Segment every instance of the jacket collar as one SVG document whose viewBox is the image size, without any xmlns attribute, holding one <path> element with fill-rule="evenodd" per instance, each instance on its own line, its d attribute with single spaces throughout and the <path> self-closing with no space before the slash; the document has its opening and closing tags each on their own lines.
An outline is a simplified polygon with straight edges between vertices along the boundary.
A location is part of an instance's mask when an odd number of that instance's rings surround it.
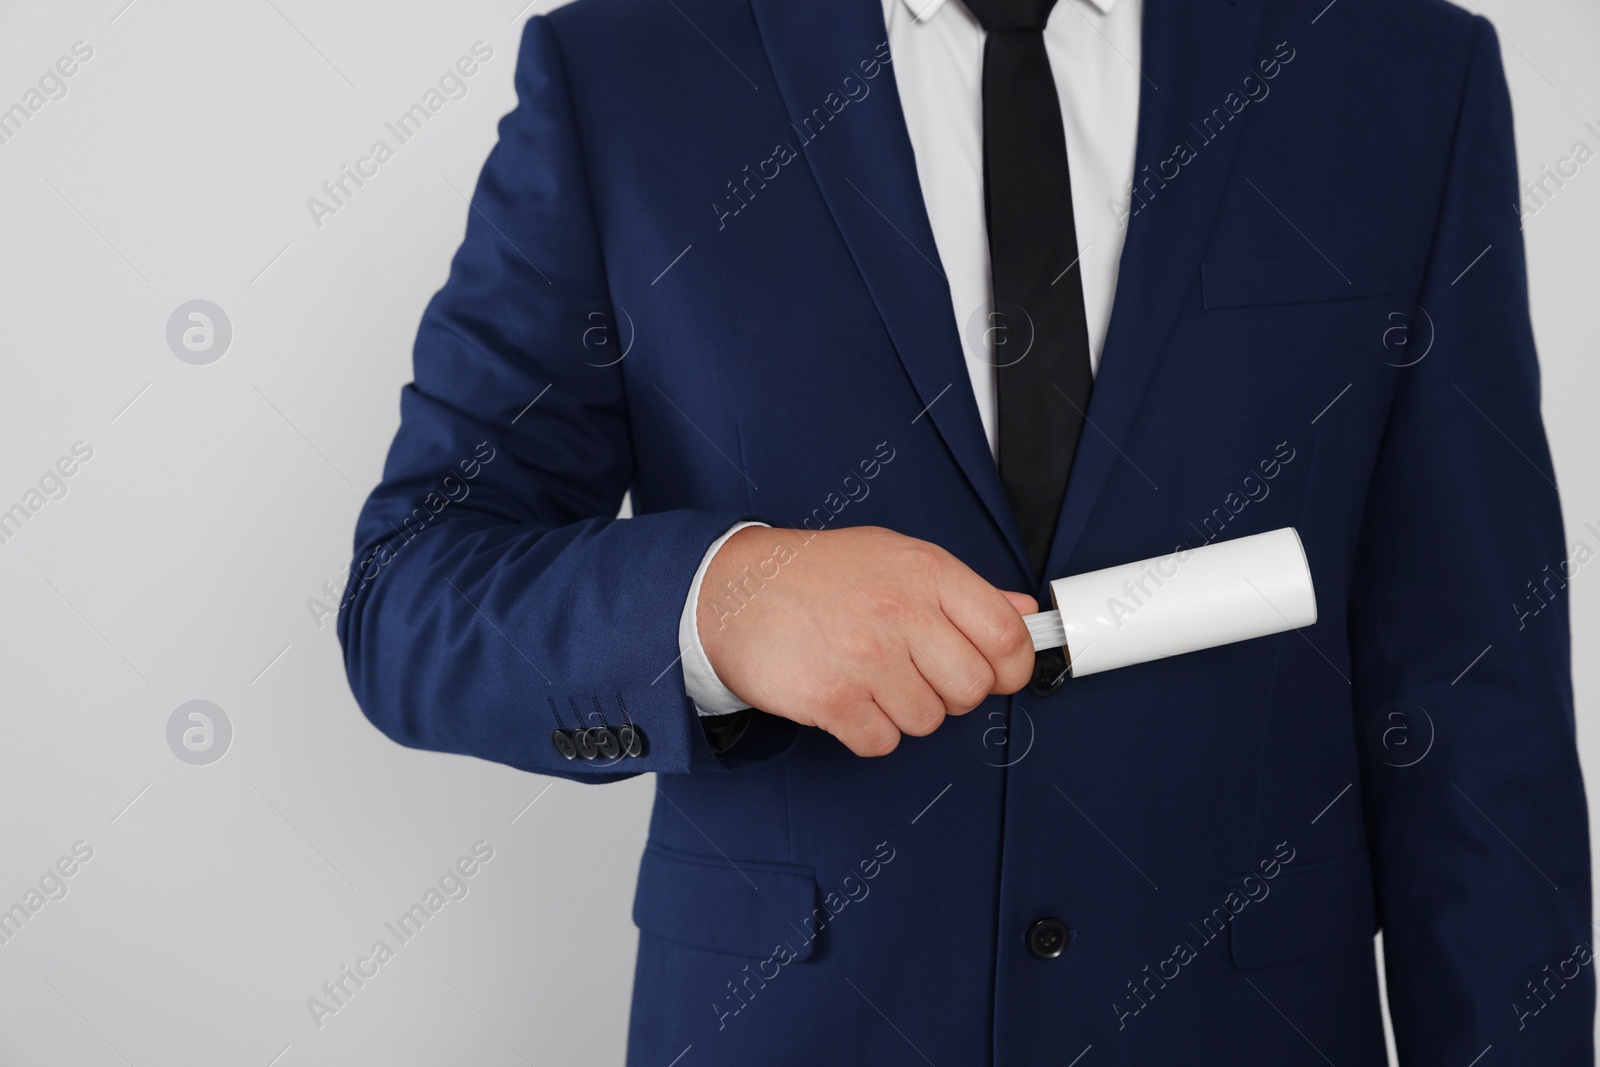
<svg viewBox="0 0 1600 1067">
<path fill-rule="evenodd" d="M 926 21 L 936 15 L 939 10 L 945 6 L 947 0 L 901 0 L 916 21 Z M 1089 3 L 1103 15 L 1108 14 L 1115 4 L 1117 0 L 1082 0 Z M 1065 0 L 1066 3 L 1074 0 Z"/>
</svg>

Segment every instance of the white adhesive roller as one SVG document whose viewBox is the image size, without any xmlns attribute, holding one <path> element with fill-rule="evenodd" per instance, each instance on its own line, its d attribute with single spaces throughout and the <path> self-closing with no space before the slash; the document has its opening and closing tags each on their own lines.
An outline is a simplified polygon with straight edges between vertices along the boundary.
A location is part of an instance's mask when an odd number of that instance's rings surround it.
<svg viewBox="0 0 1600 1067">
<path fill-rule="evenodd" d="M 1301 542 L 1294 528 L 1285 528 L 1055 580 L 1050 585 L 1055 610 L 1024 617 L 1037 649 L 1064 648 L 1074 677 L 1268 635 L 1315 624 L 1317 612 L 1311 573 Z"/>
</svg>

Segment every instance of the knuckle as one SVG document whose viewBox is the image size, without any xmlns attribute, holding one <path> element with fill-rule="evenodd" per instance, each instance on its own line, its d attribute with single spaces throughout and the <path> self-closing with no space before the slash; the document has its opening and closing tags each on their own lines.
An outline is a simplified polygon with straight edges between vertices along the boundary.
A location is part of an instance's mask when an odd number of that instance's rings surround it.
<svg viewBox="0 0 1600 1067">
<path fill-rule="evenodd" d="M 847 745 L 858 755 L 870 758 L 886 756 L 897 748 L 900 740 L 900 733 L 887 723 L 860 730 Z"/>
<path fill-rule="evenodd" d="M 968 714 L 980 706 L 987 697 L 987 692 L 981 695 L 974 692 L 964 696 L 957 702 L 948 706 L 947 715 L 960 716 Z"/>
<path fill-rule="evenodd" d="M 950 559 L 950 554 L 940 547 L 930 542 L 918 540 L 911 540 L 906 549 L 910 563 L 915 572 L 923 576 L 936 577 L 946 568 Z"/>
<path fill-rule="evenodd" d="M 948 715 L 948 704 L 936 690 L 929 688 L 918 701 L 913 713 L 914 724 L 920 732 L 915 736 L 927 736 L 942 726 Z"/>
<path fill-rule="evenodd" d="M 1011 694 L 1031 680 L 1033 670 L 1033 656 L 1031 652 L 1025 657 L 1009 657 L 991 664 L 992 675 L 988 693 Z"/>
<path fill-rule="evenodd" d="M 987 699 L 989 682 L 985 681 L 972 670 L 967 670 L 956 676 L 967 680 L 966 685 L 953 681 L 948 688 L 954 690 L 959 686 L 959 692 L 940 693 L 946 715 L 965 715 Z"/>
<path fill-rule="evenodd" d="M 918 737 L 925 737 L 936 731 L 942 723 L 945 716 L 944 709 L 942 705 L 937 709 L 919 709 L 907 715 L 907 720 L 902 729 L 905 734 Z"/>
<path fill-rule="evenodd" d="M 882 656 L 882 640 L 870 627 L 854 626 L 839 634 L 836 640 L 836 653 L 845 663 L 860 664 L 872 664 Z"/>
<path fill-rule="evenodd" d="M 1022 688 L 1031 680 L 1033 672 L 1033 657 L 1008 662 L 1001 670 L 996 672 L 996 678 L 993 688 L 994 692 L 1006 694 L 1014 693 Z"/>
<path fill-rule="evenodd" d="M 882 589 L 872 596 L 871 603 L 874 609 L 872 621 L 879 624 L 886 622 L 895 630 L 896 636 L 906 625 L 915 623 L 922 614 L 922 609 L 904 589 Z M 880 644 L 888 636 L 882 634 L 879 630 Z"/>
<path fill-rule="evenodd" d="M 819 682 L 811 699 L 819 723 L 824 720 L 831 724 L 838 723 L 848 718 L 850 711 L 860 706 L 865 697 L 865 691 L 851 678 L 841 675 L 835 675 Z"/>
<path fill-rule="evenodd" d="M 1021 657 L 1024 652 L 1032 653 L 1032 641 L 1026 626 L 1019 618 L 1007 619 L 1000 629 L 996 639 L 996 645 L 1001 655 L 1008 659 Z"/>
</svg>

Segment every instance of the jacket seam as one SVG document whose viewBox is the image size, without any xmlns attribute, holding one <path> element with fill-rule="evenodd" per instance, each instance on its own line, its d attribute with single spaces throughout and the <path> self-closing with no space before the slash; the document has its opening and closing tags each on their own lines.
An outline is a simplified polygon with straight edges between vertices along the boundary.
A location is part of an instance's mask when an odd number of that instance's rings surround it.
<svg viewBox="0 0 1600 1067">
<path fill-rule="evenodd" d="M 1433 271 L 1452 181 L 1471 86 L 1474 63 L 1486 29 L 1493 30 L 1483 15 L 1473 15 L 1473 30 L 1463 63 L 1456 114 L 1439 194 L 1437 211 L 1423 266 L 1413 297 L 1414 305 L 1425 291 Z M 1385 920 L 1384 895 L 1374 870 L 1374 894 L 1380 932 L 1384 935 L 1385 969 L 1393 973 L 1395 960 L 1403 960 L 1406 972 L 1416 974 L 1418 955 L 1411 933 L 1418 925 L 1415 904 L 1408 891 L 1400 896 L 1406 908 L 1405 936 L 1392 941 L 1388 935 L 1394 928 Z M 1394 869 L 1387 861 L 1382 864 L 1387 879 L 1397 879 L 1401 884 L 1410 885 L 1412 864 L 1409 849 L 1401 849 Z M 1414 1018 L 1421 1014 L 1412 991 L 1402 988 L 1389 988 L 1391 1014 L 1396 1001 L 1403 1002 L 1405 1015 Z M 1384 429 L 1379 439 L 1379 460 L 1391 431 L 1400 388 L 1397 384 L 1385 416 Z M 1364 528 L 1371 509 L 1373 486 L 1369 484 L 1357 529 Z M 1396 802 L 1403 807 L 1410 807 L 1410 802 L 1401 796 Z M 1401 813 L 1391 808 L 1390 818 L 1400 819 Z M 1361 701 L 1352 701 L 1353 713 Z M 1360 540 L 1357 541 L 1357 558 L 1360 554 Z M 1347 630 L 1349 617 L 1347 604 Z"/>
<path fill-rule="evenodd" d="M 544 14 L 535 17 L 543 25 L 558 63 L 563 96 L 566 106 L 569 133 L 575 146 L 594 252 L 610 321 L 614 329 L 617 321 L 611 274 L 606 259 L 606 247 L 600 224 L 591 176 L 592 172 L 591 159 L 577 114 L 574 88 L 569 73 L 569 65 L 557 31 Z M 634 446 L 631 420 L 628 415 L 627 371 L 620 360 L 616 365 L 624 425 L 628 427 L 630 466 L 628 485 L 631 490 L 637 478 L 638 470 L 637 452 Z"/>
</svg>

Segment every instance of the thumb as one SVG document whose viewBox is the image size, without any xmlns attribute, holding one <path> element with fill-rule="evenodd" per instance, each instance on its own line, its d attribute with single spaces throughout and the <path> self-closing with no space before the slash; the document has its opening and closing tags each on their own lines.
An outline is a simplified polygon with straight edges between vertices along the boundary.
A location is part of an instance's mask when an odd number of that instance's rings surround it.
<svg viewBox="0 0 1600 1067">
<path fill-rule="evenodd" d="M 1020 615 L 1030 615 L 1038 612 L 1039 608 L 1034 598 L 1024 593 L 1000 590 L 1002 594 Z"/>
</svg>

